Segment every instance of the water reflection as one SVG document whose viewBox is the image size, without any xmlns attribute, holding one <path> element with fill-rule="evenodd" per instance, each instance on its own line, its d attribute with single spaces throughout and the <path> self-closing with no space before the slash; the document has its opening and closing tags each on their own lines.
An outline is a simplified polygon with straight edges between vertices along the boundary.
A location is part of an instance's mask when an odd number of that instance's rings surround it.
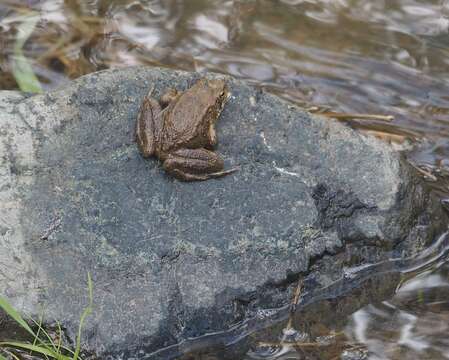
<svg viewBox="0 0 449 360">
<path fill-rule="evenodd" d="M 347 328 L 348 337 L 353 341 L 364 344 L 370 353 L 370 359 L 447 359 L 449 355 L 449 340 L 447 336 L 449 329 L 449 303 L 448 299 L 449 287 L 448 265 L 444 264 L 441 268 L 422 273 L 403 284 L 393 298 L 380 304 L 372 304 L 353 314 L 350 323 Z"/>
<path fill-rule="evenodd" d="M 206 334 L 198 338 L 188 339 L 153 353 L 149 357 L 185 359 L 274 359 L 336 359 L 351 360 L 374 359 L 399 359 L 407 346 L 407 358 L 420 358 L 423 354 L 418 344 L 424 344 L 419 327 L 424 323 L 423 330 L 431 329 L 431 342 L 427 348 L 431 359 L 439 359 L 438 352 L 449 351 L 446 345 L 446 331 L 446 320 L 445 312 L 448 307 L 447 297 L 449 241 L 449 233 L 445 233 L 433 244 L 416 256 L 392 259 L 348 269 L 343 276 L 326 287 L 299 291 L 295 308 L 288 305 L 278 309 L 259 310 L 254 316 L 225 331 Z M 434 305 L 432 317 L 425 316 L 422 310 Z M 386 293 L 394 294 L 387 302 L 383 298 Z M 372 303 L 360 310 L 360 303 Z"/>
</svg>

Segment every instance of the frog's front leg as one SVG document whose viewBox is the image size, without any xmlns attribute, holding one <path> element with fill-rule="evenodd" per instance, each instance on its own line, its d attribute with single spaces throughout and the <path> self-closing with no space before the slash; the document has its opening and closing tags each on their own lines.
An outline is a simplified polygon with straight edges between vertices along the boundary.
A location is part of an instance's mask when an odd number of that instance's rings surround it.
<svg viewBox="0 0 449 360">
<path fill-rule="evenodd" d="M 196 181 L 207 180 L 211 178 L 215 178 L 227 175 L 237 170 L 236 168 L 228 170 L 224 170 L 224 162 L 217 154 L 204 148 L 198 149 L 180 149 L 173 152 L 168 155 L 163 164 L 163 168 L 170 174 L 183 181 Z"/>
</svg>

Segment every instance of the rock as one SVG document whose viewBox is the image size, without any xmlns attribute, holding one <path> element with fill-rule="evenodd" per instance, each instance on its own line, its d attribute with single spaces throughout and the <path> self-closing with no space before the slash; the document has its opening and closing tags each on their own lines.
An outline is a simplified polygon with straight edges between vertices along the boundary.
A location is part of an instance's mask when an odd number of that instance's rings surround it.
<svg viewBox="0 0 449 360">
<path fill-rule="evenodd" d="M 83 310 L 88 303 L 87 274 L 91 274 L 94 287 L 94 311 L 87 319 L 84 335 L 85 349 L 117 358 L 168 358 L 196 344 L 191 338 L 224 332 L 225 338 L 206 337 L 210 344 L 224 344 L 260 326 L 264 319 L 285 318 L 298 280 L 304 280 L 304 295 L 323 288 L 342 277 L 347 268 L 361 266 L 393 257 L 398 258 L 415 254 L 445 229 L 447 222 L 445 213 L 401 156 L 376 139 L 364 136 L 336 122 L 313 116 L 277 98 L 231 78 L 227 79 L 232 95 L 223 111 L 217 127 L 219 142 L 217 150 L 226 160 L 226 167 L 240 166 L 240 171 L 228 176 L 204 182 L 184 183 L 167 176 L 156 159 L 142 159 L 134 141 L 134 124 L 142 98 L 153 84 L 156 97 L 168 88 L 187 89 L 199 78 L 198 74 L 140 67 L 99 72 L 82 77 L 65 87 L 45 94 L 27 97 L 17 92 L 0 91 L 0 293 L 25 314 L 37 316 L 44 303 L 47 322 L 59 320 L 73 340 Z M 393 289 L 378 289 L 379 297 Z M 357 307 L 373 298 L 357 301 Z"/>
</svg>

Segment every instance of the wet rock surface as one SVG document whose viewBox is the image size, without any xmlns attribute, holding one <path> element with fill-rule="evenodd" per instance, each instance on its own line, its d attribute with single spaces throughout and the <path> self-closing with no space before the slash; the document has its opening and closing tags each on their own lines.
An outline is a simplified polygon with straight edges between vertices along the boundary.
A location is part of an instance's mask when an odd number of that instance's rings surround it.
<svg viewBox="0 0 449 360">
<path fill-rule="evenodd" d="M 44 305 L 47 321 L 58 320 L 72 337 L 76 333 L 80 315 L 87 302 L 87 272 L 92 275 L 94 287 L 94 311 L 87 321 L 84 337 L 87 349 L 116 357 L 155 358 L 169 356 L 157 350 L 208 334 L 232 329 L 259 314 L 261 309 L 285 308 L 291 301 L 299 277 L 304 281 L 304 293 L 325 287 L 343 276 L 344 270 L 393 257 L 399 258 L 417 253 L 448 225 L 446 215 L 401 156 L 376 139 L 361 135 L 338 123 L 312 116 L 271 95 L 227 77 L 232 94 L 217 124 L 218 144 L 217 152 L 225 158 L 227 168 L 240 165 L 240 170 L 232 175 L 204 182 L 184 183 L 167 176 L 156 159 L 142 159 L 134 141 L 134 125 L 142 98 L 153 85 L 156 98 L 172 86 L 181 91 L 191 86 L 201 75 L 150 68 L 130 68 L 101 72 L 82 77 L 66 87 L 43 95 L 29 96 L 14 92 L 0 92 L 0 292 L 25 314 L 37 315 Z M 385 292 L 380 287 L 377 296 L 385 296 Z"/>
</svg>

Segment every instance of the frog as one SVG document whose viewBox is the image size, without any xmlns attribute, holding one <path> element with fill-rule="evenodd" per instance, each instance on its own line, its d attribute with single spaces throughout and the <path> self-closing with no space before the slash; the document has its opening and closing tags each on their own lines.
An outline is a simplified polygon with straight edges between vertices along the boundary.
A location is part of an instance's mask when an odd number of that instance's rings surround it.
<svg viewBox="0 0 449 360">
<path fill-rule="evenodd" d="M 156 157 L 161 161 L 163 169 L 172 176 L 182 181 L 199 181 L 222 177 L 235 172 L 237 168 L 225 170 L 223 159 L 214 150 L 218 142 L 216 133 L 215 124 L 230 94 L 224 79 L 208 79 L 204 78 L 199 80 L 191 87 L 183 92 L 169 88 L 159 101 L 152 97 L 154 86 L 144 98 L 139 111 L 136 124 L 136 141 L 143 158 Z"/>
</svg>

